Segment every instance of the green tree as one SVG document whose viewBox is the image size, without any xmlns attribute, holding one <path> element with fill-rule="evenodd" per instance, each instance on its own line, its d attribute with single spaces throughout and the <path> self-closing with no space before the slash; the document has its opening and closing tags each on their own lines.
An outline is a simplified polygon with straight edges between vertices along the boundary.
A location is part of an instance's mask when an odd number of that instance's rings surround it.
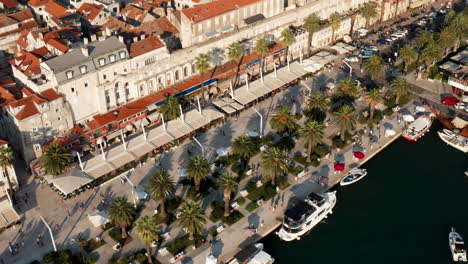
<svg viewBox="0 0 468 264">
<path fill-rule="evenodd" d="M 237 138 L 234 141 L 232 145 L 232 152 L 235 154 L 239 155 L 242 159 L 246 160 L 254 156 L 257 151 L 258 151 L 258 147 L 252 139 L 251 137 L 244 135 L 242 135 Z"/>
<path fill-rule="evenodd" d="M 128 202 L 127 198 L 123 197 L 117 197 L 111 204 L 108 212 L 110 220 L 115 224 L 121 227 L 122 234 L 122 238 L 127 238 L 127 233 L 126 228 L 131 225 L 134 218 L 136 214 L 135 208 Z"/>
<path fill-rule="evenodd" d="M 279 174 L 285 174 L 288 172 L 288 168 L 287 157 L 283 151 L 276 147 L 272 147 L 262 154 L 261 159 L 260 165 L 264 171 L 272 173 L 272 185 L 276 185 L 276 179 Z"/>
<path fill-rule="evenodd" d="M 409 85 L 405 77 L 404 76 L 400 76 L 392 80 L 391 85 L 391 93 L 396 96 L 395 103 L 397 106 L 399 103 L 400 98 L 408 95 L 409 93 Z"/>
<path fill-rule="evenodd" d="M 427 44 L 421 52 L 421 58 L 425 63 L 427 72 L 431 71 L 430 70 L 430 67 L 435 64 L 435 63 L 441 56 L 441 50 L 438 44 L 434 42 L 432 42 Z"/>
<path fill-rule="evenodd" d="M 425 45 L 434 41 L 432 33 L 426 30 L 424 30 L 418 32 L 414 40 L 415 45 L 420 49 L 424 48 Z"/>
<path fill-rule="evenodd" d="M 48 145 L 43 154 L 39 159 L 39 163 L 46 172 L 54 176 L 57 176 L 61 174 L 70 166 L 71 160 L 71 154 L 66 151 L 63 147 L 57 144 L 53 143 L 53 144 Z"/>
<path fill-rule="evenodd" d="M 313 14 L 307 17 L 303 26 L 305 30 L 310 34 L 308 34 L 308 38 L 307 51 L 308 55 L 310 55 L 311 47 L 314 33 L 320 30 L 320 19 L 317 15 Z"/>
<path fill-rule="evenodd" d="M 336 41 L 335 40 L 335 33 L 337 29 L 339 29 L 341 22 L 341 17 L 339 13 L 335 12 L 329 16 L 329 21 L 331 26 L 332 32 L 332 42 Z"/>
<path fill-rule="evenodd" d="M 237 67 L 235 77 L 234 86 L 237 82 L 238 75 L 240 68 L 241 64 L 240 64 L 243 53 L 242 45 L 238 42 L 232 42 L 228 47 L 228 58 L 237 62 Z"/>
<path fill-rule="evenodd" d="M 338 94 L 341 95 L 345 95 L 354 98 L 356 97 L 358 92 L 357 88 L 356 81 L 351 78 L 352 77 L 346 76 L 341 82 L 337 89 Z"/>
<path fill-rule="evenodd" d="M 369 118 L 372 122 L 374 114 L 375 110 L 375 106 L 383 101 L 383 98 L 381 92 L 377 89 L 373 89 L 369 91 L 364 95 L 365 102 L 366 101 L 370 106 L 370 116 Z"/>
<path fill-rule="evenodd" d="M 236 188 L 238 184 L 235 177 L 228 173 L 224 173 L 218 180 L 218 184 L 219 188 L 223 191 L 224 197 L 224 204 L 225 208 L 224 209 L 224 216 L 229 216 L 230 212 L 229 208 L 230 206 L 231 195 L 233 191 L 235 191 Z"/>
<path fill-rule="evenodd" d="M 415 48 L 412 46 L 408 44 L 404 45 L 399 51 L 399 55 L 398 56 L 404 63 L 404 69 L 405 73 L 407 73 L 409 65 L 417 60 L 418 56 L 418 54 Z"/>
<path fill-rule="evenodd" d="M 269 48 L 270 42 L 267 40 L 263 38 L 261 38 L 257 40 L 254 48 L 254 51 L 259 54 L 261 58 L 260 65 L 260 69 L 263 73 L 264 63 L 264 57 L 269 54 L 270 50 Z"/>
<path fill-rule="evenodd" d="M 311 162 L 311 158 L 312 148 L 314 147 L 318 144 L 322 143 L 324 134 L 324 131 L 325 127 L 323 123 L 320 123 L 316 121 L 310 121 L 300 128 L 299 133 L 300 137 L 302 138 L 307 142 L 308 146 L 308 151 L 307 162 Z"/>
<path fill-rule="evenodd" d="M 460 40 L 468 35 L 468 19 L 466 15 L 461 12 L 454 16 L 451 20 L 449 26 L 448 24 L 448 29 L 455 38 L 455 44 L 453 48 L 454 53 L 459 47 L 460 45 Z"/>
<path fill-rule="evenodd" d="M 181 113 L 178 99 L 172 96 L 168 96 L 165 102 L 161 105 L 159 110 L 160 112 L 163 116 L 165 120 L 166 121 L 173 120 L 179 118 L 181 115 Z"/>
<path fill-rule="evenodd" d="M 295 39 L 292 30 L 289 28 L 285 28 L 281 33 L 280 42 L 284 45 L 286 46 L 286 60 L 288 60 L 289 52 L 289 46 L 291 46 L 294 42 Z"/>
<path fill-rule="evenodd" d="M 381 77 L 384 73 L 384 69 L 385 65 L 382 58 L 379 55 L 375 54 L 368 59 L 364 62 L 364 70 L 371 78 L 372 79 L 379 77 Z"/>
<path fill-rule="evenodd" d="M 328 99 L 323 93 L 319 92 L 314 92 L 307 97 L 307 106 L 305 110 L 304 111 L 304 115 L 311 119 L 319 121 L 323 121 L 325 119 L 326 115 L 325 111 L 329 105 L 329 101 Z"/>
<path fill-rule="evenodd" d="M 165 201 L 172 197 L 176 190 L 174 182 L 172 177 L 168 173 L 165 169 L 160 169 L 152 176 L 147 184 L 147 188 L 153 199 L 160 202 L 160 209 L 162 217 L 166 217 L 167 214 L 165 208 Z"/>
<path fill-rule="evenodd" d="M 271 127 L 276 131 L 281 134 L 287 132 L 289 132 L 288 133 L 293 131 L 297 128 L 297 124 L 295 122 L 295 118 L 291 113 L 289 108 L 285 106 L 276 109 L 269 122 Z"/>
<path fill-rule="evenodd" d="M 12 184 L 11 179 L 9 175 L 8 170 L 12 165 L 13 167 L 14 160 L 14 156 L 12 151 L 10 147 L 1 147 L 0 145 L 0 169 L 1 167 L 4 175 L 4 176 L 7 180 L 8 187 L 10 194 L 14 194 L 15 191 Z M 11 196 L 14 197 L 14 195 Z"/>
<path fill-rule="evenodd" d="M 340 135 L 342 140 L 346 139 L 345 138 L 345 133 L 348 131 L 354 131 L 357 125 L 357 114 L 355 110 L 352 106 L 348 105 L 343 105 L 342 107 L 335 111 L 331 113 L 332 118 L 335 124 L 336 123 L 337 124 L 340 130 Z"/>
<path fill-rule="evenodd" d="M 188 178 L 194 181 L 195 187 L 196 187 L 196 191 L 199 192 L 200 188 L 201 181 L 206 179 L 209 175 L 210 171 L 209 161 L 204 158 L 198 155 L 196 155 L 190 159 L 188 164 L 187 166 L 187 170 Z"/>
<path fill-rule="evenodd" d="M 140 220 L 137 221 L 136 226 L 136 232 L 138 235 L 141 241 L 144 242 L 146 249 L 148 257 L 148 262 L 151 264 L 153 263 L 152 259 L 152 255 L 151 248 L 150 246 L 153 241 L 157 241 L 159 238 L 159 234 L 160 230 L 156 221 L 155 218 L 147 216 L 143 216 Z"/>
<path fill-rule="evenodd" d="M 437 34 L 437 42 L 440 47 L 440 48 L 444 50 L 444 54 L 445 56 L 448 55 L 450 48 L 451 48 L 455 45 L 454 44 L 455 39 L 453 35 L 450 31 L 449 28 L 445 28 Z"/>
<path fill-rule="evenodd" d="M 365 25 L 366 29 L 369 25 L 369 22 L 371 18 L 373 18 L 377 17 L 377 7 L 374 2 L 373 4 L 372 2 L 370 3 L 366 3 L 362 9 L 361 12 L 362 17 L 365 19 Z"/>
<path fill-rule="evenodd" d="M 206 219 L 205 215 L 203 211 L 198 204 L 192 201 L 185 201 L 179 210 L 178 214 L 177 221 L 182 229 L 189 234 L 189 239 L 192 240 L 194 239 L 194 235 L 201 232 L 204 224 L 206 223 Z"/>
<path fill-rule="evenodd" d="M 453 9 L 450 9 L 445 16 L 444 21 L 445 25 L 449 25 L 454 18 L 457 14 Z"/>
</svg>

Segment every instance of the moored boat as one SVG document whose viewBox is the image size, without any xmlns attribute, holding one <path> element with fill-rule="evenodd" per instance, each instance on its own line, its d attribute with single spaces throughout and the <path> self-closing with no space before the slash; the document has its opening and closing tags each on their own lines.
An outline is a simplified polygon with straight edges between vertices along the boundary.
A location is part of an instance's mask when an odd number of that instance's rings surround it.
<svg viewBox="0 0 468 264">
<path fill-rule="evenodd" d="M 367 175 L 367 171 L 366 169 L 354 168 L 353 169 L 349 171 L 347 175 L 340 181 L 340 185 L 343 186 L 352 184 L 360 180 Z"/>
<path fill-rule="evenodd" d="M 332 210 L 336 203 L 336 191 L 332 192 L 328 192 L 321 195 L 312 192 L 307 198 L 285 211 L 281 229 L 276 233 L 279 237 L 281 239 L 285 241 L 299 240 L 301 236 L 308 232 L 322 220 L 332 213 Z"/>
<path fill-rule="evenodd" d="M 467 256 L 466 251 L 464 246 L 464 242 L 461 236 L 457 233 L 453 227 L 452 227 L 451 231 L 449 234 L 449 244 L 453 259 L 453 261 L 458 262 L 467 262 Z"/>
<path fill-rule="evenodd" d="M 432 125 L 432 118 L 426 115 L 422 115 L 412 122 L 403 130 L 402 137 L 410 141 L 416 141 L 423 136 L 428 132 L 431 125 Z"/>
<path fill-rule="evenodd" d="M 264 247 L 262 243 L 255 243 L 257 244 L 250 245 L 244 248 L 235 255 L 228 263 L 229 264 L 271 264 L 274 262 L 274 258 L 264 251 L 263 250 Z"/>
<path fill-rule="evenodd" d="M 457 134 L 452 131 L 444 129 L 443 132 L 438 131 L 438 134 L 441 139 L 446 143 L 451 146 L 467 154 L 468 150 L 468 138 L 465 137 L 461 135 Z"/>
</svg>

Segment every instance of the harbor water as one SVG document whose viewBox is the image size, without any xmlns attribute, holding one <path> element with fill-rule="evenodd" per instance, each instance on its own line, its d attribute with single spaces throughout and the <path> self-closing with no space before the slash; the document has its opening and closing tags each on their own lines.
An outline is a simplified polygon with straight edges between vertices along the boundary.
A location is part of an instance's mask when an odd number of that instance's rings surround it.
<svg viewBox="0 0 468 264">
<path fill-rule="evenodd" d="M 261 241 L 265 244 L 265 250 L 276 259 L 275 263 L 316 263 L 339 264 L 348 263 L 371 264 L 420 263 L 429 264 L 452 263 L 448 242 L 448 234 L 452 225 L 468 242 L 468 177 L 463 172 L 468 169 L 468 155 L 447 145 L 438 136 L 435 130 L 442 129 L 438 122 L 433 125 L 430 132 L 417 142 L 409 142 L 401 138 L 397 140 L 363 166 L 368 169 L 368 175 L 355 184 L 338 188 L 336 205 L 331 215 L 300 240 L 289 242 L 282 242 L 273 232 Z"/>
</svg>

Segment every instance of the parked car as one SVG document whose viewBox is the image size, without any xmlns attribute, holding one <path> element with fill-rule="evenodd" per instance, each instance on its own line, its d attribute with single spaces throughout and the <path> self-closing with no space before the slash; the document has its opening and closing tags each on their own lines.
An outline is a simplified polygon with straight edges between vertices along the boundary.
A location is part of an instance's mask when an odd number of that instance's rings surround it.
<svg viewBox="0 0 468 264">
<path fill-rule="evenodd" d="M 449 97 L 445 97 L 442 99 L 442 103 L 450 106 L 453 106 L 460 102 L 460 100 L 455 97 L 451 96 L 447 96 Z"/>
<path fill-rule="evenodd" d="M 464 102 L 460 102 L 458 103 L 457 103 L 454 105 L 455 109 L 464 109 L 467 105 L 468 107 L 468 104 Z"/>
<path fill-rule="evenodd" d="M 402 38 L 399 36 L 393 35 L 392 34 L 389 38 L 393 40 L 394 41 L 400 39 L 398 38 Z"/>
<path fill-rule="evenodd" d="M 352 56 L 348 56 L 344 58 L 345 61 L 350 62 L 359 62 L 359 57 L 354 55 L 350 55 Z"/>
<path fill-rule="evenodd" d="M 388 45 L 392 42 L 385 40 L 387 39 L 381 39 L 377 40 L 377 43 L 381 45 Z"/>
<path fill-rule="evenodd" d="M 373 54 L 373 52 L 371 51 L 364 51 L 366 52 L 361 52 L 359 56 L 360 58 L 365 59 L 370 58 Z"/>
</svg>

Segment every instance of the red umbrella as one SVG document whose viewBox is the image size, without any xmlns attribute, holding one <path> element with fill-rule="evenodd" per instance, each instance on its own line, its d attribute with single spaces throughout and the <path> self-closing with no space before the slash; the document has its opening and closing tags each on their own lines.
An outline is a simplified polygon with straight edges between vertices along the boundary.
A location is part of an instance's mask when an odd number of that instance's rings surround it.
<svg viewBox="0 0 468 264">
<path fill-rule="evenodd" d="M 341 163 L 337 163 L 334 165 L 334 169 L 337 171 L 343 171 L 345 169 L 345 165 Z"/>
<path fill-rule="evenodd" d="M 358 159 L 363 159 L 365 156 L 365 154 L 361 152 L 354 152 L 354 157 L 356 157 Z"/>
</svg>

